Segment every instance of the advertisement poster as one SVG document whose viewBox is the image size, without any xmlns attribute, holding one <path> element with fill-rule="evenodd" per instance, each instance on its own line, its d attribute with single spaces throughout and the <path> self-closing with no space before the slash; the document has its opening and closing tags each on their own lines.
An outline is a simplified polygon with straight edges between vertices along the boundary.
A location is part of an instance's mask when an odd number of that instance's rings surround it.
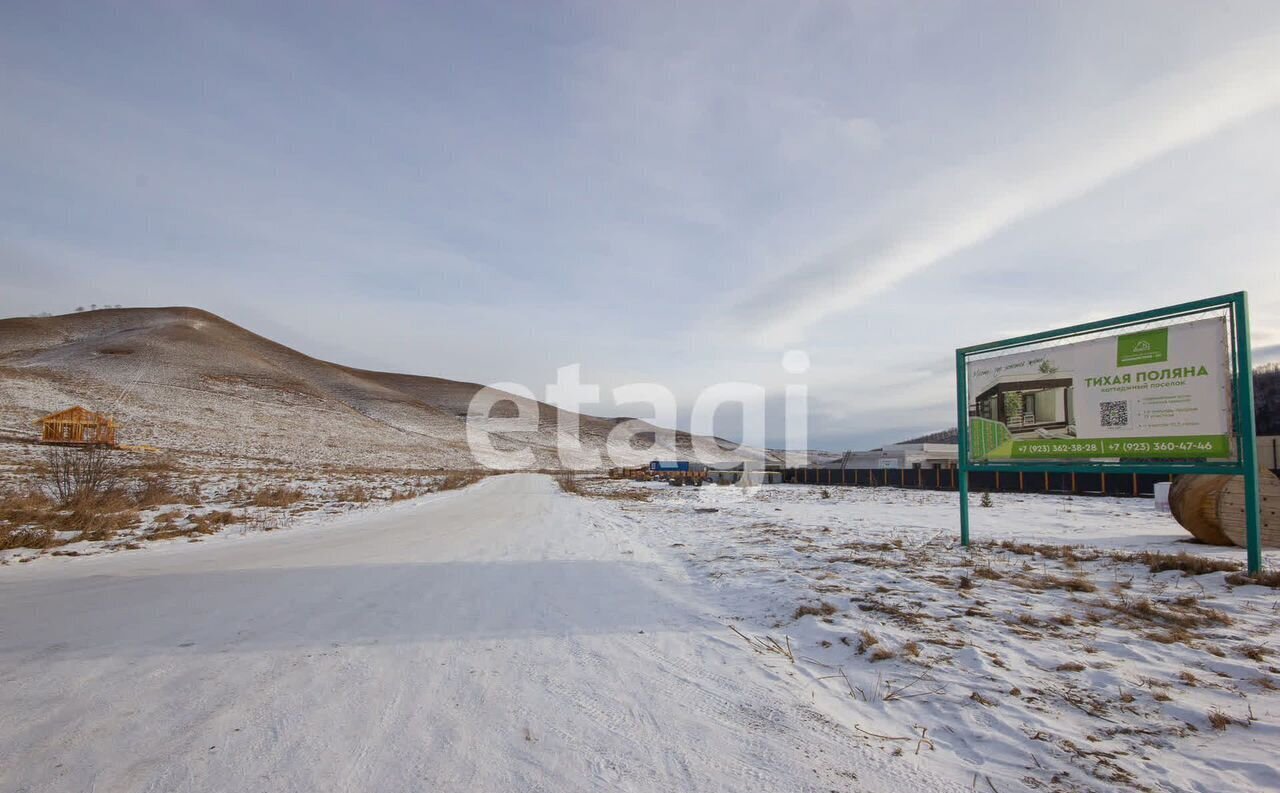
<svg viewBox="0 0 1280 793">
<path fill-rule="evenodd" d="M 1215 459 L 1232 457 L 1231 386 L 1225 319 L 1213 318 L 967 361 L 970 461 L 1107 459 L 1121 460 Z"/>
</svg>

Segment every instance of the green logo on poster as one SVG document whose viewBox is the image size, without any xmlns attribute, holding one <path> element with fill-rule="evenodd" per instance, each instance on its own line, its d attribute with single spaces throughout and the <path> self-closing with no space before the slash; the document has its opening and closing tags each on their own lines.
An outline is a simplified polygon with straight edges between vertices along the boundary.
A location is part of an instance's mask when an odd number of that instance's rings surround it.
<svg viewBox="0 0 1280 793">
<path fill-rule="evenodd" d="M 1117 366 L 1125 366 L 1166 362 L 1168 358 L 1168 328 L 1151 330 L 1122 335 L 1117 338 Z"/>
</svg>

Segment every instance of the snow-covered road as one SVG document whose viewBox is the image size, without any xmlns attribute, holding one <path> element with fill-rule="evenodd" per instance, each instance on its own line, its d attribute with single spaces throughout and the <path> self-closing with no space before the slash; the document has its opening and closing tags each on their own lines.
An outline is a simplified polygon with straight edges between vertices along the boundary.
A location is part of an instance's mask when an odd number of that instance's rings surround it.
<svg viewBox="0 0 1280 793">
<path fill-rule="evenodd" d="M 5 569 L 0 581 L 0 791 L 526 791 L 946 790 L 955 783 L 930 777 L 918 764 L 868 747 L 812 707 L 748 651 L 695 595 L 680 565 L 629 536 L 616 502 L 563 495 L 548 476 L 504 476 L 380 513 L 350 515 L 326 526 Z"/>
</svg>

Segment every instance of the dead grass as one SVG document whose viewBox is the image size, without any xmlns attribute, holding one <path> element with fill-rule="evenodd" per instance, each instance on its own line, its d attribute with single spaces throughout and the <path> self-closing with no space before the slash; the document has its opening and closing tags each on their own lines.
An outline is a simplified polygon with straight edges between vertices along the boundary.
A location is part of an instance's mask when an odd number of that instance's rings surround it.
<svg viewBox="0 0 1280 793">
<path fill-rule="evenodd" d="M 146 509 L 169 504 L 179 503 L 184 500 L 183 496 L 175 491 L 170 480 L 159 476 L 151 475 L 145 477 L 137 484 L 132 497 L 135 506 L 141 509 Z"/>
<path fill-rule="evenodd" d="M 879 639 L 874 634 L 867 630 L 862 630 L 859 635 L 859 642 L 857 650 L 858 654 L 865 654 L 871 648 L 879 644 Z"/>
<path fill-rule="evenodd" d="M 1133 598 L 1122 596 L 1113 601 L 1102 599 L 1099 604 L 1136 622 L 1150 623 L 1168 629 L 1179 629 L 1186 631 L 1213 626 L 1226 626 L 1232 624 L 1231 616 L 1222 611 L 1201 605 L 1194 601 L 1179 599 L 1168 601 L 1156 601 L 1145 597 Z"/>
<path fill-rule="evenodd" d="M 1022 572 L 1010 576 L 1006 579 L 1012 584 L 1022 588 L 1038 592 L 1055 589 L 1059 589 L 1072 592 L 1095 592 L 1098 588 L 1093 582 L 1083 575 L 1063 576 L 1057 576 L 1050 574 L 1030 574 Z"/>
<path fill-rule="evenodd" d="M 869 658 L 870 662 L 875 663 L 881 661 L 888 660 L 896 657 L 896 653 L 892 650 L 884 646 L 879 646 L 870 654 Z"/>
<path fill-rule="evenodd" d="M 995 707 L 997 703 L 984 697 L 980 692 L 973 691 L 969 698 L 980 705 L 987 707 Z"/>
<path fill-rule="evenodd" d="M 816 605 L 807 604 L 797 607 L 793 613 L 792 620 L 798 620 L 805 616 L 811 616 L 828 617 L 838 612 L 837 607 L 827 602 L 823 601 Z"/>
<path fill-rule="evenodd" d="M 1234 586 L 1255 585 L 1276 588 L 1280 588 L 1280 570 L 1265 570 L 1256 575 L 1252 575 L 1242 572 L 1231 573 L 1225 577 L 1226 582 Z"/>
<path fill-rule="evenodd" d="M 1252 660 L 1259 661 L 1263 661 L 1270 652 L 1265 646 L 1257 644 L 1242 645 L 1238 648 L 1243 656 Z"/>
<path fill-rule="evenodd" d="M 1223 711 L 1215 707 L 1208 712 L 1207 719 L 1210 726 L 1217 731 L 1225 731 L 1227 727 L 1237 722 Z"/>
<path fill-rule="evenodd" d="M 462 470 L 447 472 L 442 480 L 436 489 L 439 491 L 445 491 L 463 488 L 475 483 L 483 479 L 488 475 L 487 472 L 478 470 Z"/>
<path fill-rule="evenodd" d="M 1072 565 L 1085 561 L 1094 561 L 1100 558 L 1100 552 L 1068 545 L 1058 545 L 1040 544 L 1005 540 L 993 545 L 989 545 L 1018 555 L 1037 556 L 1047 559 L 1059 560 Z"/>
<path fill-rule="evenodd" d="M 1182 627 L 1175 626 L 1147 633 L 1143 636 L 1152 641 L 1163 644 L 1187 644 L 1196 638 L 1195 634 Z"/>
<path fill-rule="evenodd" d="M 299 488 L 282 486 L 269 486 L 260 489 L 254 493 L 249 501 L 249 505 L 260 507 L 286 507 L 305 499 L 306 495 L 304 491 Z"/>
<path fill-rule="evenodd" d="M 654 491 L 647 489 L 638 489 L 627 488 L 623 489 L 595 491 L 589 494 L 595 497 L 614 500 L 648 502 L 652 500 Z"/>
<path fill-rule="evenodd" d="M 369 492 L 362 484 L 350 483 L 335 492 L 333 497 L 336 501 L 352 503 L 363 503 L 368 502 L 371 498 Z"/>
<path fill-rule="evenodd" d="M 197 532 L 204 534 L 211 534 L 227 526 L 240 522 L 241 518 L 231 511 L 223 510 L 200 514 L 191 513 L 187 516 L 187 520 L 194 526 Z"/>
<path fill-rule="evenodd" d="M 55 544 L 53 529 L 49 524 L 49 514 L 53 506 L 51 499 L 39 490 L 32 489 L 25 491 L 9 491 L 0 496 L 0 550 L 19 548 L 43 549 Z"/>
<path fill-rule="evenodd" d="M 1152 573 L 1174 570 L 1182 571 L 1186 575 L 1201 575 L 1216 572 L 1231 572 L 1241 570 L 1241 565 L 1234 561 L 1190 554 L 1185 552 L 1171 554 L 1153 551 L 1146 551 L 1132 554 L 1117 554 L 1116 558 L 1122 561 L 1128 561 L 1146 564 Z"/>
</svg>

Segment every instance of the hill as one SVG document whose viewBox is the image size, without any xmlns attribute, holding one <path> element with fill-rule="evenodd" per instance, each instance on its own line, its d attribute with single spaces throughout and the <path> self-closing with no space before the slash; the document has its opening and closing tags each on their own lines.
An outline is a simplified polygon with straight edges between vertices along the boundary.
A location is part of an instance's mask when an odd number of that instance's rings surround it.
<svg viewBox="0 0 1280 793">
<path fill-rule="evenodd" d="M 57 316 L 0 320 L 0 424 L 10 435 L 34 436 L 34 422 L 47 413 L 76 404 L 115 415 L 121 424 L 121 442 L 194 452 L 290 462 L 396 467 L 469 467 L 475 464 L 466 440 L 466 417 L 471 398 L 483 386 L 433 377 L 362 370 L 316 359 L 197 308 L 175 307 L 105 309 Z M 534 450 L 538 467 L 562 467 L 556 452 L 558 410 L 553 406 L 513 396 L 511 400 L 539 413 L 539 430 L 498 435 L 494 444 L 524 443 Z M 639 441 L 610 447 L 615 459 L 628 465 L 689 452 L 689 436 L 680 434 L 675 450 L 643 448 L 645 424 Z M 579 434 L 585 452 L 603 453 L 611 431 L 623 420 L 580 415 Z M 587 457 L 569 462 L 575 468 L 588 465 Z"/>
<path fill-rule="evenodd" d="M 958 432 L 956 427 L 950 428 L 918 436 L 898 442 L 904 444 L 928 443 L 949 444 L 954 444 L 958 443 Z"/>
</svg>

